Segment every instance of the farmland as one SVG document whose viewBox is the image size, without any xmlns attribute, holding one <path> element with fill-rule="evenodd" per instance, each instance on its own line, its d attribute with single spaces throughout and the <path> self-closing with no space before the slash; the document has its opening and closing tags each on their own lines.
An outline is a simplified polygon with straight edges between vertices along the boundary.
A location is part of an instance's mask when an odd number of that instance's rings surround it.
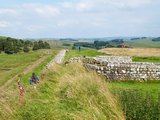
<svg viewBox="0 0 160 120">
<path fill-rule="evenodd" d="M 160 57 L 160 49 L 158 48 L 107 48 L 105 49 L 99 50 L 99 52 L 100 52 L 113 55 L 118 56 L 124 56 L 139 57 Z"/>
<path fill-rule="evenodd" d="M 159 100 L 160 96 L 160 82 L 158 81 L 151 81 L 145 82 L 133 81 L 115 82 L 117 81 L 113 82 L 107 82 L 106 84 L 109 88 L 109 89 L 116 97 L 120 103 L 124 113 L 126 117 L 126 119 L 130 120 L 131 119 L 141 120 L 142 119 L 146 119 L 150 120 L 151 119 L 155 119 L 159 118 L 160 113 L 159 112 L 160 108 L 160 104 Z M 155 52 L 159 49 L 148 49 L 150 48 L 144 49 L 145 48 L 137 49 L 133 49 L 134 52 L 129 54 L 130 50 L 125 50 L 125 53 L 122 54 L 122 50 L 125 48 L 121 49 L 113 48 L 108 50 L 112 51 L 110 52 L 102 52 L 112 55 L 129 55 L 133 57 L 133 61 L 138 62 L 160 62 L 160 58 L 159 54 L 155 55 L 157 57 L 149 57 L 150 55 L 148 52 L 146 55 L 145 51 L 147 50 L 153 52 L 153 54 L 150 56 L 154 55 L 154 50 Z M 142 50 L 141 51 L 143 50 L 143 54 L 140 54 L 144 57 L 140 57 L 140 55 L 137 56 L 138 52 L 138 51 Z M 71 55 L 75 56 L 74 54 Z M 99 54 L 98 52 L 97 56 Z M 77 53 L 78 55 L 78 50 Z M 116 53 L 115 51 L 116 49 Z"/>
<path fill-rule="evenodd" d="M 94 72 L 90 71 L 86 71 L 81 64 L 55 65 L 52 69 L 47 71 L 43 71 L 45 66 L 55 55 L 60 49 L 59 47 L 58 50 L 50 50 L 50 52 L 47 50 L 40 50 L 32 52 L 26 53 L 21 53 L 10 55 L 4 54 L 0 54 L 0 66 L 4 68 L 13 68 L 13 70 L 7 71 L 3 71 L 1 70 L 0 74 L 2 75 L 0 83 L 2 87 L 9 80 L 16 75 L 21 73 L 27 69 L 28 72 L 24 75 L 22 73 L 21 80 L 26 92 L 25 99 L 26 102 L 24 106 L 18 102 L 18 93 L 16 79 L 9 84 L 5 89 L 9 93 L 2 92 L 0 96 L 6 96 L 1 98 L 1 102 L 0 107 L 4 109 L 0 111 L 0 116 L 4 119 L 24 119 L 28 120 L 37 119 L 41 119 L 42 115 L 46 119 L 92 119 L 93 117 L 96 119 L 119 119 L 117 120 L 129 119 L 127 120 L 134 119 L 138 120 L 145 119 L 155 119 L 159 117 L 159 112 L 158 114 L 160 104 L 159 100 L 160 88 L 160 81 L 140 82 L 129 81 L 123 82 L 108 82 L 105 78 L 98 75 Z M 102 53 L 93 49 L 71 50 L 66 54 L 65 61 L 72 57 L 94 56 L 105 55 L 115 55 L 115 53 L 115 49 L 112 48 L 109 52 Z M 130 50 L 125 50 L 125 54 L 120 52 L 116 54 L 117 55 L 128 55 L 132 56 L 134 61 L 141 62 L 147 61 L 148 62 L 159 62 L 159 53 L 155 56 L 150 56 L 144 52 L 142 57 L 136 54 L 140 50 L 146 51 L 153 50 L 153 55 L 157 49 L 146 49 L 134 49 L 132 54 L 126 52 Z M 29 78 L 34 70 L 41 80 L 39 84 L 35 88 L 29 85 Z M 44 58 L 46 59 L 30 70 L 28 67 L 33 64 L 38 60 Z M 122 50 L 120 49 L 116 50 L 118 51 Z"/>
<path fill-rule="evenodd" d="M 9 71 L 1 70 L 0 73 L 1 77 L 0 86 L 4 84 L 7 80 L 12 78 L 13 77 L 17 74 L 21 73 L 24 69 L 35 61 L 45 56 L 49 56 L 44 53 L 46 52 L 36 51 L 38 52 L 22 53 L 16 54 L 14 55 L 0 54 L 0 64 L 1 68 L 12 68 L 14 69 Z"/>
<path fill-rule="evenodd" d="M 140 40 L 135 40 L 125 41 L 125 43 L 123 43 L 127 46 L 135 48 L 160 48 L 160 42 L 155 42 L 151 40 L 153 39 L 144 39 Z"/>
<path fill-rule="evenodd" d="M 48 59 L 32 70 L 25 75 L 21 77 L 21 82 L 25 89 L 25 104 L 19 103 L 19 92 L 17 89 L 17 78 L 6 88 L 4 88 L 5 91 L 2 90 L 0 95 L 1 99 L 0 100 L 1 102 L 0 107 L 3 109 L 0 109 L 0 117 L 6 120 L 23 119 L 27 120 L 38 119 L 63 119 L 67 120 L 72 119 L 89 119 L 93 118 L 98 119 L 115 119 L 123 120 L 124 118 L 122 111 L 116 100 L 109 91 L 107 86 L 103 84 L 105 81 L 93 72 L 88 72 L 79 64 L 74 64 L 66 66 L 64 65 L 55 65 L 52 69 L 47 71 L 43 71 L 45 65 L 51 60 L 50 57 L 55 55 L 55 50 Z M 28 79 L 33 71 L 37 73 L 40 78 L 40 83 L 36 87 L 29 85 L 29 81 Z M 31 54 L 40 54 L 44 52 L 40 50 L 40 52 Z M 14 65 L 9 65 L 9 67 L 14 67 Z M 22 54 L 24 56 L 26 55 Z"/>
</svg>

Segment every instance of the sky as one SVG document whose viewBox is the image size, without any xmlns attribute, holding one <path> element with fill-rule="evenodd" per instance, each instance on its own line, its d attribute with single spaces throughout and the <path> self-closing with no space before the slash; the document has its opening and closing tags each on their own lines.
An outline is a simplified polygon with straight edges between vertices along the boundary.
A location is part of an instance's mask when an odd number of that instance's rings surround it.
<svg viewBox="0 0 160 120">
<path fill-rule="evenodd" d="M 160 36 L 160 0 L 0 0 L 0 36 L 7 36 L 19 38 L 75 38 L 112 37 L 144 36 L 149 37 L 156 37 Z"/>
</svg>

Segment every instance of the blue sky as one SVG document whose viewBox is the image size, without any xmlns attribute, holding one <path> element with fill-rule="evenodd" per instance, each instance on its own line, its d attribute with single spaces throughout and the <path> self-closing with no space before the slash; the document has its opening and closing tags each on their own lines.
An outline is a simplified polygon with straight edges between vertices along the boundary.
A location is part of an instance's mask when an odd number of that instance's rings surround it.
<svg viewBox="0 0 160 120">
<path fill-rule="evenodd" d="M 159 31 L 160 25 L 160 0 L 51 0 L 5 0 L 0 0 L 0 36 L 9 36 L 19 38 L 53 38 L 76 37 L 80 38 L 89 37 L 108 37 L 131 36 L 152 36 L 156 37 L 160 36 L 160 29 Z"/>
</svg>

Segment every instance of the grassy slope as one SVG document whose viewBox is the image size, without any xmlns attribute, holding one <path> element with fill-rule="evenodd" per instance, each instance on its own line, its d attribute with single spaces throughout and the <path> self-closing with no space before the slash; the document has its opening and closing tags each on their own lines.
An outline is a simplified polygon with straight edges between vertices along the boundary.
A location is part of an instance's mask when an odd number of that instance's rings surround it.
<svg viewBox="0 0 160 120">
<path fill-rule="evenodd" d="M 0 54 L 0 67 L 3 68 L 14 68 L 14 70 L 6 71 L 2 71 L 1 69 L 0 73 L 1 77 L 0 83 L 0 86 L 4 84 L 8 79 L 10 79 L 17 74 L 19 74 L 21 72 L 29 65 L 33 62 L 45 55 L 46 55 L 45 50 L 41 51 L 43 50 L 39 50 L 39 51 L 27 53 L 22 53 L 11 55 L 4 54 Z"/>
<path fill-rule="evenodd" d="M 22 77 L 21 82 L 25 89 L 26 94 L 25 95 L 25 104 L 20 104 L 18 98 L 19 100 L 19 91 L 17 88 L 17 82 L 15 81 L 12 86 L 9 86 L 5 92 L 0 94 L 3 98 L 1 96 L 0 103 L 0 118 L 3 119 L 16 120 L 20 119 L 30 120 L 35 119 L 42 120 L 47 119 L 45 120 L 51 119 L 55 120 L 59 119 L 63 120 L 78 119 L 112 119 L 119 120 L 124 119 L 121 109 L 118 107 L 118 103 L 111 94 L 108 89 L 103 79 L 99 77 L 94 73 L 90 73 L 86 72 L 84 68 L 80 65 L 75 65 L 77 64 L 66 66 L 55 66 L 53 70 L 47 72 L 43 71 L 44 67 L 51 58 L 44 62 L 34 70 L 41 78 L 41 82 L 38 84 L 36 89 L 32 86 L 29 85 L 29 80 L 27 79 L 31 76 L 32 71 L 25 76 Z M 42 78 L 43 75 L 43 80 Z"/>
<path fill-rule="evenodd" d="M 40 119 L 65 120 L 77 119 L 82 120 L 87 119 L 87 120 L 91 119 L 95 119 L 106 120 L 106 119 L 119 120 L 124 119 L 123 115 L 116 101 L 110 93 L 105 83 L 105 81 L 94 73 L 87 73 L 81 65 L 73 64 L 74 65 L 62 66 L 57 66 L 52 70 L 46 73 L 45 79 L 38 85 L 36 90 L 31 87 L 27 88 L 26 98 L 26 102 L 25 106 L 19 106 L 16 110 L 16 116 L 13 116 L 17 119 L 23 119 L 28 120 L 35 119 L 42 120 Z"/>
<path fill-rule="evenodd" d="M 117 90 L 140 90 L 140 91 L 145 93 L 147 92 L 154 96 L 156 98 L 157 98 L 159 93 L 160 93 L 160 89 L 159 85 L 160 87 L 160 82 L 156 81 L 151 82 L 139 83 L 141 82 L 136 82 L 130 81 L 132 82 L 112 82 L 108 84 L 110 89 Z"/>
<path fill-rule="evenodd" d="M 5 120 L 8 119 L 18 119 L 16 118 L 18 117 L 14 118 L 15 117 L 17 113 L 16 112 L 17 106 L 20 104 L 18 103 L 19 90 L 17 88 L 17 81 L 13 81 L 11 85 L 6 88 L 5 87 L 5 91 L 8 91 L 6 92 L 2 91 L 0 94 L 0 109 L 1 107 L 0 112 L 0 118 Z M 46 65 L 52 58 L 53 60 L 53 57 L 56 53 L 58 51 L 53 50 L 55 51 L 52 51 L 50 55 L 49 54 L 48 58 L 32 71 L 30 71 L 27 75 L 23 76 L 22 75 L 21 82 L 23 85 L 25 89 L 25 92 L 27 92 L 27 90 L 30 86 L 29 85 L 29 77 L 31 76 L 32 72 L 35 72 L 39 77 L 43 74 L 43 70 Z M 41 51 L 37 51 L 39 54 L 39 52 L 44 53 Z M 14 117 L 12 116 L 14 113 Z M 23 61 L 23 59 L 20 60 Z M 36 54 L 38 53 L 33 53 Z"/>
<path fill-rule="evenodd" d="M 154 42 L 150 39 L 145 39 L 141 40 L 137 40 L 127 41 L 126 40 L 125 45 L 132 47 L 136 47 L 149 48 L 160 48 L 160 42 Z"/>
</svg>

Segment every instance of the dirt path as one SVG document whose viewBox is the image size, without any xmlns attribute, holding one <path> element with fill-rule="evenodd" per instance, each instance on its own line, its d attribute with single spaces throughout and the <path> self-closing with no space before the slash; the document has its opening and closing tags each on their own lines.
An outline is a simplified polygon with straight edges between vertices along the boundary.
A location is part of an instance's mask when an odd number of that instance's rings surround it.
<svg viewBox="0 0 160 120">
<path fill-rule="evenodd" d="M 53 67 L 54 65 L 54 64 L 58 63 L 56 64 L 62 64 L 63 62 L 64 56 L 65 58 L 66 50 L 62 50 L 54 57 L 56 58 L 54 58 L 50 61 L 46 67 L 46 69 L 49 69 Z"/>
<path fill-rule="evenodd" d="M 47 69 L 45 70 L 49 69 L 54 66 L 54 64 L 58 63 L 56 64 L 62 64 L 63 62 L 64 57 L 66 52 L 66 50 L 61 50 L 51 61 L 46 67 Z M 34 68 L 38 67 L 37 66 L 48 58 L 48 56 L 45 56 L 41 58 L 34 62 L 25 69 L 25 70 L 20 74 L 25 75 L 34 70 Z M 5 83 L 4 85 L 0 87 L 0 91 L 1 91 L 8 87 L 14 80 L 18 79 L 18 74 L 16 75 Z"/>
<path fill-rule="evenodd" d="M 45 56 L 41 58 L 34 62 L 25 69 L 21 74 L 24 75 L 28 74 L 30 71 L 35 70 L 33 69 L 37 67 L 37 66 L 48 58 L 48 56 Z M 9 86 L 14 80 L 18 79 L 18 75 L 15 75 L 14 77 L 7 81 L 4 85 L 0 87 L 0 91 L 1 90 Z"/>
</svg>

